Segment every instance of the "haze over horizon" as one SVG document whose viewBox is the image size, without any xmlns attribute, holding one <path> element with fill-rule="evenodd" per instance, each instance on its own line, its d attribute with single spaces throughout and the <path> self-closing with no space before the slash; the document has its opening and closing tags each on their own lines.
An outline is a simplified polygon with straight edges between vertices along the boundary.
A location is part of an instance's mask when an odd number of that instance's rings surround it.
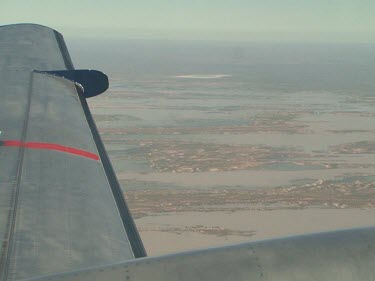
<svg viewBox="0 0 375 281">
<path fill-rule="evenodd" d="M 31 22 L 49 26 L 56 29 L 69 38 L 83 38 L 87 37 L 104 38 L 115 38 L 166 39 L 246 41 L 307 42 L 360 42 L 371 43 L 375 42 L 375 20 L 373 16 L 375 9 L 375 2 L 350 0 L 312 1 L 279 0 L 257 1 L 234 0 L 229 2 L 224 0 L 208 1 L 171 2 L 164 0 L 128 2 L 116 0 L 110 1 L 96 1 L 95 5 L 90 1 L 86 0 L 77 2 L 69 0 L 63 2 L 38 0 L 30 1 L 13 1 L 5 0 L 0 3 L 0 25 L 23 22 Z"/>
</svg>

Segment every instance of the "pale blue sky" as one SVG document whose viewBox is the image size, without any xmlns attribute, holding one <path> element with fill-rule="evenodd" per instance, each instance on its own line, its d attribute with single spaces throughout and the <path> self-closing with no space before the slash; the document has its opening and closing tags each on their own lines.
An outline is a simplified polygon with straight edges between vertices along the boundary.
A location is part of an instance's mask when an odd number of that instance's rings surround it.
<svg viewBox="0 0 375 281">
<path fill-rule="evenodd" d="M 375 41 L 375 1 L 371 0 L 183 0 L 139 0 L 135 1 L 117 0 L 108 1 L 72 0 L 59 1 L 51 0 L 0 0 L 0 24 L 4 24 L 20 22 L 33 22 L 53 27 L 67 36 L 109 37 L 168 38 L 243 40 L 278 40 L 357 41 Z"/>
</svg>

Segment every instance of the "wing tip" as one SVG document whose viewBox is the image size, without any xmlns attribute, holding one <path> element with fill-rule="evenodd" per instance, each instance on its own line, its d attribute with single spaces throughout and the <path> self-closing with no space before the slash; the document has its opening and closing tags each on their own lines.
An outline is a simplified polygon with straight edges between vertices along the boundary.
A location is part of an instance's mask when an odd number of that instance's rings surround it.
<svg viewBox="0 0 375 281">
<path fill-rule="evenodd" d="M 23 27 L 35 27 L 39 28 L 48 29 L 57 32 L 59 32 L 50 27 L 40 24 L 34 23 L 30 23 L 27 22 L 23 23 L 13 23 L 2 25 L 1 24 L 0 28 L 6 28 Z"/>
</svg>

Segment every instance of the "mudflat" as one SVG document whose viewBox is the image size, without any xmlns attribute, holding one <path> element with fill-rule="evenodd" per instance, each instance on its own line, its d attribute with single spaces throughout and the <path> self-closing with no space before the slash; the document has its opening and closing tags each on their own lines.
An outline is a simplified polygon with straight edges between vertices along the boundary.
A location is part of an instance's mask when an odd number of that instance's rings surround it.
<svg viewBox="0 0 375 281">
<path fill-rule="evenodd" d="M 374 93 L 375 59 L 372 45 L 346 44 L 237 44 L 235 48 L 225 43 L 203 43 L 169 42 L 146 45 L 141 41 L 142 48 L 137 52 L 133 50 L 131 58 L 127 53 L 116 53 L 116 59 L 104 58 L 108 66 L 111 87 L 108 93 L 88 101 L 112 162 L 149 254 L 156 254 L 229 243 L 342 228 L 357 227 L 375 224 L 375 100 Z M 122 47 L 113 50 L 130 50 L 134 43 Z M 146 64 L 143 57 L 146 51 L 149 59 Z"/>
</svg>

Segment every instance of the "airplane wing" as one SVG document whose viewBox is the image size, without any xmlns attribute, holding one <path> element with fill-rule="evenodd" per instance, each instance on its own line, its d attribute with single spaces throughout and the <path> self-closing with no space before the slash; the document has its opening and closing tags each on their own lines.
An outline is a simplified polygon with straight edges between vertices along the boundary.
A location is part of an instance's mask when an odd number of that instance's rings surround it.
<svg viewBox="0 0 375 281">
<path fill-rule="evenodd" d="M 287 238 L 241 244 L 237 245 L 189 252 L 157 257 L 142 258 L 109 266 L 96 268 L 41 278 L 28 280 L 29 281 L 98 281 L 107 280 L 146 281 L 150 280 L 161 281 L 369 281 L 375 280 L 375 227 L 371 228 L 350 230 L 308 235 L 295 236 Z"/>
<path fill-rule="evenodd" d="M 107 76 L 97 71 L 74 69 L 62 36 L 54 30 L 39 25 L 21 24 L 0 27 L 0 242 L 0 281 L 13 280 L 56 280 L 65 281 L 99 280 L 162 281 L 183 280 L 208 281 L 273 280 L 286 281 L 341 280 L 375 280 L 375 227 L 291 237 L 157 257 L 147 257 L 141 241 L 86 102 L 86 98 L 94 96 L 104 91 L 108 86 Z"/>
<path fill-rule="evenodd" d="M 105 85 L 109 83 L 105 75 L 98 72 L 88 71 L 75 71 L 64 42 L 61 35 L 52 29 L 37 25 L 21 24 L 0 27 L 0 229 L 0 280 L 16 280 L 55 273 L 114 263 L 146 255 L 133 221 L 87 105 L 82 84 L 94 83 Z M 75 78 L 82 83 L 80 85 L 71 80 Z"/>
</svg>

